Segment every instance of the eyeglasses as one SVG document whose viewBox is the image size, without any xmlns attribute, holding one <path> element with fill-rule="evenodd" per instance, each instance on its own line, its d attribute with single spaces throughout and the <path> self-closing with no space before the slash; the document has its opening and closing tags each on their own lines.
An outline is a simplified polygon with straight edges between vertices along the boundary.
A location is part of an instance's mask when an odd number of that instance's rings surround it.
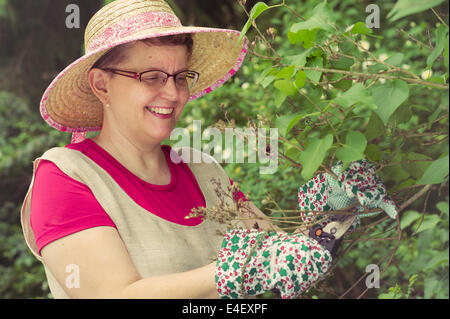
<svg viewBox="0 0 450 319">
<path fill-rule="evenodd" d="M 159 70 L 150 70 L 139 73 L 109 68 L 102 68 L 101 70 L 119 75 L 128 77 L 133 78 L 145 83 L 150 87 L 157 89 L 160 89 L 165 86 L 169 78 L 173 76 L 176 87 L 180 90 L 189 91 L 197 82 L 199 77 L 199 73 L 195 71 L 187 70 L 183 71 L 173 74 L 169 74 L 163 71 Z"/>
</svg>

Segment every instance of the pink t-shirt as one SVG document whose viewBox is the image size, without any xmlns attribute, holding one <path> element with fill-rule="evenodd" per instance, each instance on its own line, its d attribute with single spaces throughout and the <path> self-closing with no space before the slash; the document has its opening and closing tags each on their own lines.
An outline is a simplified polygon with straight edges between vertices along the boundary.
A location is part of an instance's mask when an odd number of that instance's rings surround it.
<svg viewBox="0 0 450 319">
<path fill-rule="evenodd" d="M 31 214 L 30 218 L 31 226 L 34 232 L 39 253 L 43 247 L 53 241 L 76 232 L 86 229 L 99 226 L 108 226 L 115 227 L 115 225 L 88 187 L 65 174 L 52 162 L 42 159 L 37 169 L 31 197 Z M 80 143 L 65 145 L 67 147 L 81 152 L 103 168 L 136 203 L 151 213 L 164 219 L 182 225 L 195 226 L 202 222 L 201 218 L 184 218 L 194 207 L 205 206 L 205 199 L 195 178 L 188 165 L 183 162 L 176 164 L 170 160 L 171 147 L 167 145 L 161 146 L 171 173 L 171 180 L 169 184 L 163 185 L 155 185 L 144 181 L 135 175 L 91 139 L 87 139 Z M 235 199 L 241 198 L 246 201 L 245 195 L 240 191 L 234 194 Z"/>
</svg>

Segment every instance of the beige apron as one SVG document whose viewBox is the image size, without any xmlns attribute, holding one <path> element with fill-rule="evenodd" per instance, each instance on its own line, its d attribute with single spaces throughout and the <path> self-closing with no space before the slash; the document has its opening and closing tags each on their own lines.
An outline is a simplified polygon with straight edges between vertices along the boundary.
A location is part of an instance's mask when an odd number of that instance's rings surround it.
<svg viewBox="0 0 450 319">
<path fill-rule="evenodd" d="M 142 278 L 173 273 L 183 272 L 203 266 L 211 262 L 218 252 L 222 241 L 222 236 L 217 235 L 217 229 L 224 230 L 224 226 L 209 220 L 204 221 L 198 226 L 183 226 L 163 219 L 149 212 L 134 202 L 106 171 L 81 152 L 63 147 L 56 147 L 47 151 L 33 162 L 33 177 L 21 210 L 21 220 L 24 236 L 28 246 L 36 257 L 43 263 L 51 293 L 54 298 L 69 298 L 62 287 L 51 273 L 38 253 L 34 234 L 30 224 L 30 208 L 31 196 L 36 170 L 41 159 L 52 161 L 62 171 L 69 176 L 90 188 L 97 200 L 114 222 L 120 235 L 137 270 Z M 205 198 L 207 208 L 217 204 L 218 198 L 210 178 L 217 178 L 225 191 L 230 184 L 228 177 L 222 167 L 210 156 L 193 149 L 181 148 L 174 151 L 187 163 L 198 183 Z M 209 160 L 201 163 L 189 163 L 189 155 L 190 159 L 201 158 Z M 230 198 L 225 197 L 226 202 L 231 205 Z"/>
</svg>

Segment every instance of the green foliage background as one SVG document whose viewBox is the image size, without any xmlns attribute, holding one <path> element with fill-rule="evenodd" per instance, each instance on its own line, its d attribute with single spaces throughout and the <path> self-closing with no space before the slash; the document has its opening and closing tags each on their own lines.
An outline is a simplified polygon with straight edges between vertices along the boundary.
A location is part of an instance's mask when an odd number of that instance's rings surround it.
<svg viewBox="0 0 450 319">
<path fill-rule="evenodd" d="M 262 211 L 273 217 L 290 216 L 280 211 L 298 209 L 297 188 L 337 159 L 349 162 L 364 157 L 374 162 L 394 199 L 400 205 L 429 185 L 425 192 L 402 210 L 398 222 L 376 216 L 363 221 L 363 227 L 379 221 L 366 235 L 347 239 L 330 277 L 307 293 L 304 298 L 448 298 L 449 255 L 448 248 L 448 3 L 443 1 L 422 2 L 413 0 L 387 1 L 380 2 L 340 0 L 299 2 L 295 1 L 246 1 L 245 9 L 256 21 L 257 30 L 247 22 L 247 16 L 237 0 L 228 0 L 220 4 L 210 1 L 169 1 L 184 23 L 240 29 L 247 25 L 251 51 L 239 73 L 221 88 L 187 105 L 178 126 L 192 129 L 192 120 L 201 120 L 203 130 L 221 121 L 244 129 L 249 119 L 263 127 L 278 127 L 280 135 L 280 165 L 274 175 L 260 175 L 258 164 L 224 164 L 229 175 Z M 82 28 L 104 1 L 92 1 L 0 0 L 0 298 L 49 298 L 43 269 L 26 247 L 20 228 L 19 211 L 31 178 L 32 160 L 55 145 L 63 146 L 70 142 L 70 137 L 49 127 L 39 116 L 39 100 L 47 85 L 63 68 L 82 54 L 83 30 L 65 28 L 65 8 L 70 2 L 80 5 Z M 380 288 L 365 290 L 365 268 L 375 263 L 382 269 Z M 367 29 L 364 23 L 367 16 L 366 7 L 373 2 L 380 7 L 380 28 Z M 332 135 L 332 144 L 322 143 Z M 373 74 L 396 79 L 374 78 Z M 432 75 L 427 77 L 426 70 L 432 70 Z M 345 71 L 337 73 L 322 70 Z"/>
</svg>

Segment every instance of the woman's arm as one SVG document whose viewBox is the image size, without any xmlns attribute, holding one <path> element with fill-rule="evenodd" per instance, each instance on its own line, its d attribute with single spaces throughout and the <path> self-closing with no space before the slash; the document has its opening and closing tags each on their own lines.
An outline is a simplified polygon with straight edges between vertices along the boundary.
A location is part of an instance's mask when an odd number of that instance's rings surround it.
<svg viewBox="0 0 450 319">
<path fill-rule="evenodd" d="M 116 229 L 112 227 L 94 227 L 66 236 L 47 245 L 41 251 L 44 262 L 66 292 L 70 298 L 172 298 L 176 299 L 189 298 L 218 298 L 214 280 L 215 268 L 215 262 L 187 272 L 144 278 L 140 277 Z M 79 272 L 75 273 L 66 272 L 66 267 L 70 265 L 76 265 Z M 73 285 L 73 279 L 79 280 L 79 285 Z"/>
</svg>

